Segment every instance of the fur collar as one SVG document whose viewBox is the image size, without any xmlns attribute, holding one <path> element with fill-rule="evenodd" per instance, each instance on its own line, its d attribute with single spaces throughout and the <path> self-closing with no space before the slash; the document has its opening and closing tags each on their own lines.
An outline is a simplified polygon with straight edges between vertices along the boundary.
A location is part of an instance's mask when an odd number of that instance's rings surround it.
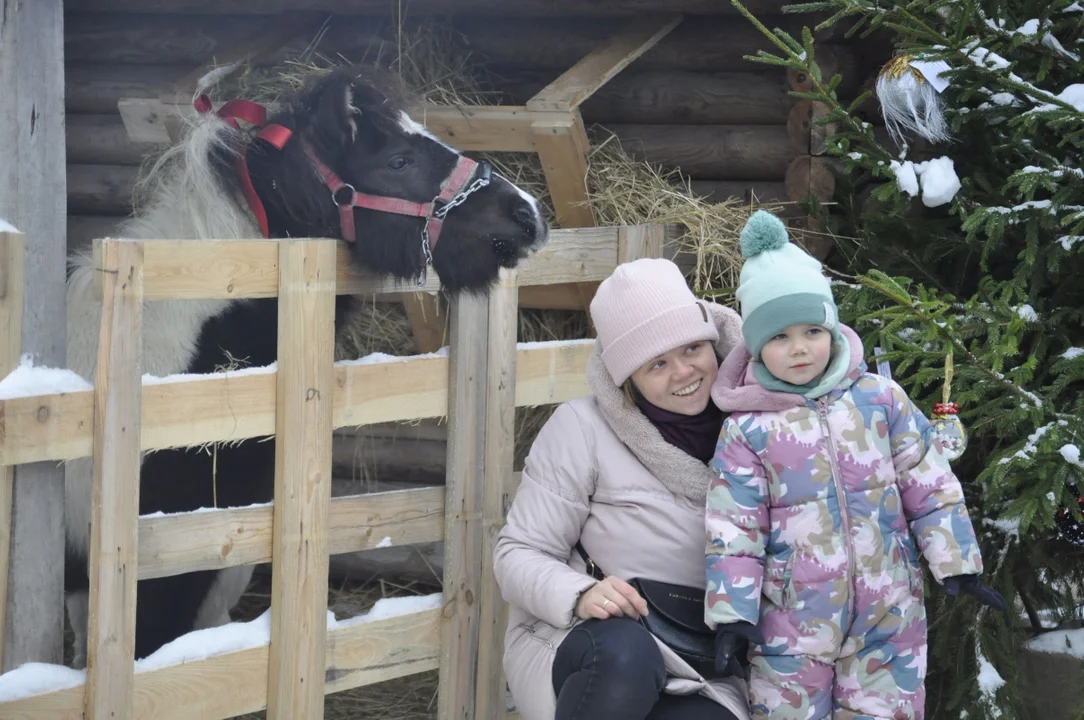
<svg viewBox="0 0 1084 720">
<path fill-rule="evenodd" d="M 657 430 L 638 408 L 629 405 L 621 388 L 614 384 L 603 363 L 597 342 L 587 367 L 587 378 L 597 405 L 606 422 L 618 437 L 651 473 L 673 493 L 687 497 L 698 505 L 704 505 L 708 488 L 715 475 L 710 467 L 665 441 Z M 714 318 L 720 336 L 714 348 L 720 357 L 726 358 L 734 347 L 741 343 L 741 317 L 730 308 L 709 302 L 703 302 Z"/>
<path fill-rule="evenodd" d="M 776 412 L 807 404 L 806 398 L 798 394 L 768 390 L 756 380 L 751 356 L 744 342 L 740 341 L 725 359 L 712 389 L 712 397 L 717 406 L 725 412 Z M 840 324 L 840 332 L 847 340 L 850 350 L 850 362 L 842 383 L 848 387 L 857 376 L 856 371 L 864 369 L 863 355 L 864 349 L 861 339 L 850 327 Z"/>
</svg>

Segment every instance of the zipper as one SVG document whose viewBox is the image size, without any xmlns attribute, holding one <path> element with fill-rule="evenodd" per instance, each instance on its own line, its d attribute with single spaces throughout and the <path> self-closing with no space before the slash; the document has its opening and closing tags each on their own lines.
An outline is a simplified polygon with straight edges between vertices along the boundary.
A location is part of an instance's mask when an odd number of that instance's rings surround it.
<svg viewBox="0 0 1084 720">
<path fill-rule="evenodd" d="M 850 622 L 854 621 L 855 577 L 855 566 L 853 540 L 847 496 L 838 462 L 837 450 L 828 421 L 827 402 L 821 399 L 814 401 L 817 408 L 821 426 L 824 433 L 828 448 L 830 465 L 833 481 L 835 487 L 845 534 L 845 548 L 847 555 L 848 580 L 850 589 L 847 605 Z"/>
<path fill-rule="evenodd" d="M 544 638 L 537 635 L 537 628 L 536 626 L 538 621 L 530 623 L 524 623 L 520 625 L 523 627 L 533 639 L 543 643 L 553 651 L 554 647 L 552 643 Z"/>
</svg>

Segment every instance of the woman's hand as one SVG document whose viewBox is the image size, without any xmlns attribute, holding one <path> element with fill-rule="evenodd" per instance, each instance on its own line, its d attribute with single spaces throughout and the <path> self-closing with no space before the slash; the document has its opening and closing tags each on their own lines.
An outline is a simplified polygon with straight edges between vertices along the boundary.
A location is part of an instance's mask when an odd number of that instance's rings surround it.
<svg viewBox="0 0 1084 720">
<path fill-rule="evenodd" d="M 635 619 L 648 614 L 647 603 L 630 584 L 614 576 L 608 576 L 582 594 L 576 603 L 575 614 L 584 621 L 592 618 L 605 619 L 616 616 L 623 616 Z"/>
</svg>

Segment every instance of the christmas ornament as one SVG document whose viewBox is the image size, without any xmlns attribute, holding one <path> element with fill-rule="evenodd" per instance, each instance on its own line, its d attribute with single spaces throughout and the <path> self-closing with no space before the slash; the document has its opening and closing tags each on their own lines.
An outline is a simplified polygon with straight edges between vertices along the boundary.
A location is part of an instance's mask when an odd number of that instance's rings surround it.
<svg viewBox="0 0 1084 720">
<path fill-rule="evenodd" d="M 967 445 L 967 438 L 966 431 L 958 415 L 958 404 L 950 401 L 951 382 L 953 373 L 953 361 L 951 351 L 945 358 L 945 378 L 942 402 L 935 404 L 931 422 L 935 437 L 942 442 L 944 453 L 950 462 L 958 458 L 965 452 Z"/>
<path fill-rule="evenodd" d="M 1055 526 L 1059 537 L 1076 546 L 1084 546 L 1084 525 L 1078 522 L 1070 511 L 1066 508 L 1060 508 L 1055 515 Z M 1068 489 L 1071 494 L 1077 496 L 1077 501 L 1080 511 L 1084 514 L 1084 495 L 1081 495 L 1075 485 L 1069 484 Z"/>
<path fill-rule="evenodd" d="M 949 84 L 940 74 L 949 69 L 949 65 L 943 61 L 930 62 L 918 60 L 912 55 L 902 54 L 895 57 L 880 69 L 876 82 L 876 92 L 888 130 L 898 145 L 904 145 L 903 131 L 911 131 L 935 143 L 949 140 L 948 128 L 940 95 Z"/>
</svg>

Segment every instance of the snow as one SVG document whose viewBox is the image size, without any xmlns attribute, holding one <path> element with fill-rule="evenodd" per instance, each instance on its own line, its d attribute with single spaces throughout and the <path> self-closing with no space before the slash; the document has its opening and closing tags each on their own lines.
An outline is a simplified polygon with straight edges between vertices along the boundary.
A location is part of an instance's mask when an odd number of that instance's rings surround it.
<svg viewBox="0 0 1084 720">
<path fill-rule="evenodd" d="M 1084 469 L 1084 463 L 1081 462 L 1081 452 L 1078 446 L 1071 444 L 1065 444 L 1059 450 L 1059 452 L 1066 461 L 1071 464 Z"/>
<path fill-rule="evenodd" d="M 142 375 L 142 386 L 149 386 L 170 383 L 188 382 L 202 380 L 214 377 L 224 376 L 228 379 L 249 375 L 275 374 L 277 367 L 277 361 L 268 365 L 226 370 L 217 373 L 199 374 L 185 374 L 181 373 L 164 376 L 155 376 L 148 374 Z"/>
<path fill-rule="evenodd" d="M 1005 682 L 996 669 L 983 654 L 979 648 L 976 641 L 976 652 L 979 665 L 979 671 L 977 679 L 980 691 L 983 695 L 992 700 L 997 690 L 1005 684 Z"/>
<path fill-rule="evenodd" d="M 75 372 L 67 369 L 42 366 L 34 366 L 32 355 L 24 354 L 16 368 L 0 381 L 0 400 L 43 395 L 69 393 L 92 390 L 93 386 Z"/>
<path fill-rule="evenodd" d="M 953 161 L 945 155 L 928 161 L 922 164 L 928 166 L 921 172 L 921 178 L 923 193 L 922 202 L 928 207 L 937 207 L 951 201 L 961 187 L 960 181 L 955 172 Z"/>
<path fill-rule="evenodd" d="M 1029 303 L 1016 308 L 1016 311 L 1019 316 L 1026 321 L 1031 322 L 1036 322 L 1039 318 L 1033 307 Z"/>
<path fill-rule="evenodd" d="M 399 356 L 382 353 L 372 353 L 357 359 L 341 361 L 335 363 L 336 367 L 345 367 L 398 362 L 405 362 L 413 360 L 428 359 L 443 357 L 447 357 L 450 349 L 446 346 L 434 352 L 430 353 L 406 356 Z"/>
<path fill-rule="evenodd" d="M 1079 236 L 1066 235 L 1057 239 L 1057 242 L 1062 245 L 1064 250 L 1069 251 L 1077 243 L 1084 241 L 1084 236 L 1077 235 Z"/>
<path fill-rule="evenodd" d="M 367 613 L 344 620 L 329 623 L 329 629 L 351 627 L 392 617 L 441 608 L 443 603 L 442 593 L 439 592 L 422 596 L 410 596 L 394 598 L 383 598 L 377 601 Z"/>
<path fill-rule="evenodd" d="M 533 350 L 557 347 L 566 346 L 575 346 L 591 344 L 595 344 L 595 339 L 592 338 L 588 339 L 564 340 L 529 342 L 523 342 L 517 343 L 517 349 L 524 350 Z"/>
<path fill-rule="evenodd" d="M 919 191 L 919 182 L 915 172 L 913 163 L 910 160 L 903 163 L 893 160 L 890 166 L 896 176 L 897 185 L 901 191 L 906 192 L 909 196 L 913 197 L 917 195 Z"/>
<path fill-rule="evenodd" d="M 0 232 L 19 233 L 18 229 L 11 224 L 7 221 L 0 217 Z"/>
<path fill-rule="evenodd" d="M 1061 12 L 1066 13 L 1077 12 L 1084 13 L 1084 5 L 1078 2 L 1075 2 L 1069 6 Z"/>
<path fill-rule="evenodd" d="M 1066 358 L 1064 359 L 1072 360 L 1084 354 L 1084 348 L 1078 347 L 1071 347 L 1063 353 L 1061 357 Z"/>
<path fill-rule="evenodd" d="M 378 548 L 382 548 L 391 547 L 393 544 L 392 538 L 390 536 L 386 536 L 374 547 Z"/>
<path fill-rule="evenodd" d="M 1040 21 L 1037 19 L 1030 19 L 1012 33 L 1017 34 L 1034 35 L 1040 30 Z"/>
<path fill-rule="evenodd" d="M 1020 518 L 1001 518 L 997 519 L 989 518 L 983 518 L 983 524 L 994 528 L 1006 535 L 1012 537 L 1019 537 L 1020 527 Z"/>
<path fill-rule="evenodd" d="M 204 507 L 192 510 L 169 513 L 159 511 L 138 516 L 141 518 L 158 518 L 215 512 L 223 512 L 248 509 L 267 508 L 273 507 L 273 502 L 267 502 L 265 503 L 254 503 L 246 506 L 216 507 Z"/>
<path fill-rule="evenodd" d="M 1070 105 L 1079 112 L 1084 112 L 1084 83 L 1077 83 L 1068 86 L 1054 97 Z M 1052 103 L 1046 103 L 1039 105 L 1029 112 L 1044 112 L 1062 110 L 1063 108 Z"/>
<path fill-rule="evenodd" d="M 75 670 L 61 665 L 33 662 L 29 662 L 0 675 L 0 704 L 43 693 L 55 691 L 81 686 L 85 681 L 85 670 Z"/>
<path fill-rule="evenodd" d="M 135 673 L 149 672 L 184 663 L 194 662 L 218 655 L 269 645 L 270 641 L 270 609 L 250 622 L 234 622 L 223 626 L 190 632 L 161 647 L 153 654 L 135 663 Z M 43 693 L 57 691 L 78 686 L 86 682 L 86 671 L 68 668 L 64 666 L 40 663 L 27 663 L 0 676 L 0 703 Z M 368 612 L 339 622 L 330 610 L 327 614 L 327 630 L 344 628 L 431 609 L 439 609 L 442 605 L 442 595 L 439 591 L 430 595 L 380 599 Z"/>
<path fill-rule="evenodd" d="M 1084 660 L 1084 628 L 1045 632 L 1028 641 L 1026 647 L 1030 650 L 1042 653 L 1065 654 Z"/>
</svg>

